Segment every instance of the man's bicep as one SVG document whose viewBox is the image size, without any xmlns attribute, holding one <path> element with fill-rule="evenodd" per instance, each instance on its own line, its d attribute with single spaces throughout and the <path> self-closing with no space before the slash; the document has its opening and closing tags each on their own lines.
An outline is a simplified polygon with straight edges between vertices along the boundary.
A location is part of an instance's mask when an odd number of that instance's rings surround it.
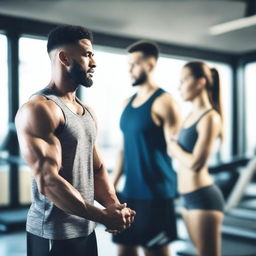
<svg viewBox="0 0 256 256">
<path fill-rule="evenodd" d="M 59 142 L 57 138 L 51 137 L 53 138 L 46 138 L 42 139 L 34 135 L 24 133 L 21 137 L 22 137 L 20 145 L 21 152 L 25 160 L 31 169 L 34 176 L 41 175 L 48 173 L 57 174 L 61 166 L 61 147 Z"/>
<path fill-rule="evenodd" d="M 21 152 L 25 159 L 32 169 L 36 169 L 41 167 L 40 165 L 44 165 L 43 161 L 50 161 L 55 164 L 60 165 L 61 159 L 61 148 L 60 143 L 58 139 L 54 134 L 54 126 L 53 126 L 49 116 L 47 116 L 47 112 L 42 111 L 38 111 L 41 115 L 36 114 L 34 109 L 26 109 L 18 113 L 15 123 L 16 124 L 18 136 Z"/>
<path fill-rule="evenodd" d="M 95 145 L 93 149 L 93 166 L 94 170 L 100 169 L 99 168 L 101 164 L 101 158 L 99 154 L 97 146 Z"/>
<path fill-rule="evenodd" d="M 162 115 L 163 121 L 163 125 L 165 136 L 170 137 L 175 136 L 179 130 L 180 128 L 181 123 L 181 119 L 179 107 L 176 102 L 172 101 L 173 102 L 166 102 L 163 107 Z"/>
</svg>

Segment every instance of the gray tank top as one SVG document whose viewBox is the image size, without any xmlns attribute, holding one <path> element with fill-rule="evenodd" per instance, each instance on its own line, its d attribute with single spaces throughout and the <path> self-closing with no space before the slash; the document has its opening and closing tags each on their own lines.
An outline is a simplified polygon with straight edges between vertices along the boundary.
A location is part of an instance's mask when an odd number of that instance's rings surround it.
<svg viewBox="0 0 256 256">
<path fill-rule="evenodd" d="M 90 113 L 82 103 L 77 98 L 77 100 L 83 107 L 84 111 L 83 115 L 78 115 L 72 112 L 64 103 L 60 98 L 56 96 L 51 88 L 45 88 L 34 95 L 43 95 L 48 99 L 56 103 L 62 110 L 65 120 L 65 124 L 61 130 L 55 132 L 61 144 L 62 150 L 62 167 L 59 174 L 81 193 L 82 197 L 90 204 L 94 204 L 94 185 L 93 162 L 93 151 L 96 134 L 96 125 L 94 120 Z M 27 221 L 27 231 L 38 236 L 49 239 L 56 239 L 60 240 L 87 236 L 92 233 L 95 227 L 95 223 L 77 216 L 69 214 L 58 208 L 49 200 L 46 197 L 39 193 L 37 185 L 34 179 L 32 181 L 32 204 L 29 211 Z"/>
</svg>

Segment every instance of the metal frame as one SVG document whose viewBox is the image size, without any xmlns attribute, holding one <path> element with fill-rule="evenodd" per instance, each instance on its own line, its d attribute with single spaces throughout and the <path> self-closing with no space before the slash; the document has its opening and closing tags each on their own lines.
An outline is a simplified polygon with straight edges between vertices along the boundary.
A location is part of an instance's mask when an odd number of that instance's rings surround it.
<svg viewBox="0 0 256 256">
<path fill-rule="evenodd" d="M 251 181 L 256 171 L 256 158 L 252 158 L 245 167 L 240 170 L 240 174 L 238 180 L 235 185 L 230 194 L 227 200 L 226 206 L 225 207 L 225 211 L 229 211 L 234 208 L 237 207 L 243 196 L 246 188 L 247 186 Z"/>
<path fill-rule="evenodd" d="M 233 105 L 235 106 L 237 115 L 235 116 L 234 125 L 234 129 L 237 129 L 236 133 L 233 137 L 233 139 L 236 143 L 236 154 L 240 155 L 245 153 L 247 145 L 246 144 L 246 123 L 245 116 L 246 110 L 245 87 L 245 68 L 247 64 L 254 62 L 256 62 L 256 51 L 252 51 L 240 55 L 238 56 L 237 61 L 235 72 L 236 72 L 236 98 L 233 99 L 237 103 Z"/>
<path fill-rule="evenodd" d="M 14 123 L 15 116 L 19 106 L 19 99 L 18 95 L 19 81 L 19 61 L 17 61 L 19 57 L 19 49 L 18 44 L 19 36 L 15 33 L 7 32 L 8 48 L 8 80 L 9 114 L 9 123 Z M 10 165 L 10 195 L 10 207 L 18 205 L 18 193 L 19 189 L 18 176 L 18 170 L 19 166 L 17 163 L 11 162 Z M 19 148 L 17 138 L 14 133 L 9 131 L 9 141 L 8 149 L 11 156 L 18 157 L 19 155 Z"/>
</svg>

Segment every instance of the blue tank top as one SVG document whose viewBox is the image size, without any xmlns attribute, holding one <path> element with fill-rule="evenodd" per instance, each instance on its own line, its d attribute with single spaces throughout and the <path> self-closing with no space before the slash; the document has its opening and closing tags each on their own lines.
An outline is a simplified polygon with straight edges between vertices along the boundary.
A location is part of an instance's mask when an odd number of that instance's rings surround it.
<svg viewBox="0 0 256 256">
<path fill-rule="evenodd" d="M 182 128 L 179 134 L 177 142 L 186 152 L 191 153 L 193 152 L 193 150 L 198 138 L 198 133 L 196 129 L 197 125 L 204 116 L 213 109 L 209 109 L 203 113 L 195 123 L 187 128 Z"/>
<path fill-rule="evenodd" d="M 140 199 L 169 198 L 176 196 L 176 174 L 173 170 L 171 160 L 167 154 L 167 147 L 164 136 L 163 127 L 156 125 L 153 121 L 151 115 L 151 108 L 155 99 L 163 93 L 166 92 L 160 88 L 153 93 L 153 94 L 145 103 L 138 107 L 133 107 L 132 103 L 136 96 L 136 94 L 132 96 L 131 100 L 123 111 L 120 121 L 120 127 L 124 136 L 124 166 L 123 172 L 126 178 L 124 188 L 122 195 L 129 198 Z"/>
</svg>

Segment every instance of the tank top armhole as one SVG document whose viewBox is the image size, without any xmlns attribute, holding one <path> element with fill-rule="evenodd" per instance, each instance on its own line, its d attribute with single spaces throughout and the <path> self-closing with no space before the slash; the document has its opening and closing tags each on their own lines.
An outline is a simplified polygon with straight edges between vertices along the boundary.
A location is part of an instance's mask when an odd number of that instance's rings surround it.
<svg viewBox="0 0 256 256">
<path fill-rule="evenodd" d="M 63 110 L 59 104 L 55 101 L 47 96 L 48 95 L 41 94 L 40 95 L 44 97 L 48 100 L 50 100 L 56 104 L 61 111 L 63 115 L 64 119 L 64 124 L 59 126 L 59 128 L 58 126 L 54 133 L 56 136 L 60 135 L 65 128 L 67 124 L 67 118 Z"/>
<path fill-rule="evenodd" d="M 64 119 L 64 124 L 59 126 L 59 128 L 58 126 L 54 133 L 56 136 L 60 135 L 63 131 L 67 125 L 67 118 L 65 113 L 58 103 L 52 100 L 60 109 L 63 115 Z M 49 100 L 51 100 L 50 98 Z"/>
<path fill-rule="evenodd" d="M 167 92 L 161 88 L 158 88 L 149 98 L 145 103 L 150 105 L 150 109 L 151 108 L 157 98 L 166 93 L 169 93 Z"/>
</svg>

